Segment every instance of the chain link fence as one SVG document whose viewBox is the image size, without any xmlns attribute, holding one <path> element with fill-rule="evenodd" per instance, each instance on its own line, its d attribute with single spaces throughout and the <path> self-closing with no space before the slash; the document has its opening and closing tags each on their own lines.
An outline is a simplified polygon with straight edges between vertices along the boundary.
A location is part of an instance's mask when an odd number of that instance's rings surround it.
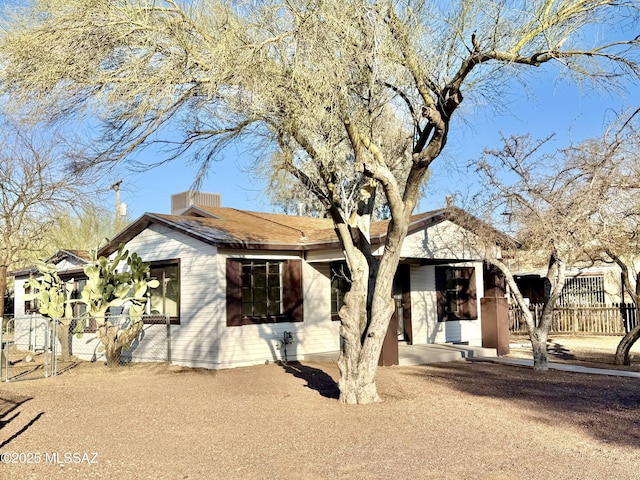
<svg viewBox="0 0 640 480">
<path fill-rule="evenodd" d="M 125 314 L 101 318 L 89 317 L 81 317 L 69 319 L 50 319 L 36 314 L 9 320 L 0 332 L 0 380 L 5 382 L 52 376 L 74 367 L 80 362 L 100 362 L 115 366 L 121 366 L 136 362 L 171 362 L 171 337 L 170 320 L 168 316 L 143 316 L 137 321 Z"/>
<path fill-rule="evenodd" d="M 14 318 L 6 321 L 0 335 L 0 346 L 1 350 L 0 357 L 0 381 L 24 380 L 47 377 L 53 374 L 52 366 L 53 362 L 51 343 L 51 330 L 52 322 L 48 319 L 36 314 L 28 316 Z"/>
</svg>

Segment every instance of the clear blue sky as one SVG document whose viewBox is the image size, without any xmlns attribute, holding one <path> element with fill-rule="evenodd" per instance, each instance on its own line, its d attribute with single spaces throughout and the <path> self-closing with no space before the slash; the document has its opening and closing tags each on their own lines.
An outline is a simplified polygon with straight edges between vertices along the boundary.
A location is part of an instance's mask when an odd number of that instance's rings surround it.
<svg viewBox="0 0 640 480">
<path fill-rule="evenodd" d="M 506 135 L 528 133 L 539 139 L 555 132 L 554 147 L 560 148 L 568 145 L 571 138 L 577 141 L 600 134 L 617 112 L 626 107 L 640 106 L 640 92 L 633 90 L 623 94 L 617 93 L 582 91 L 574 84 L 556 83 L 552 75 L 540 71 L 533 75 L 534 83 L 528 86 L 529 91 L 518 85 L 513 92 L 513 98 L 508 106 L 509 114 L 497 115 L 488 107 L 474 109 L 464 103 L 457 113 L 459 120 L 464 116 L 466 124 L 453 127 L 443 155 L 434 162 L 427 196 L 418 205 L 416 213 L 444 206 L 446 194 L 454 194 L 463 198 L 469 190 L 474 188 L 474 175 L 466 171 L 466 164 L 477 158 L 485 147 L 499 147 L 500 131 Z M 127 204 L 130 217 L 134 219 L 146 212 L 170 213 L 170 195 L 190 189 L 196 171 L 182 162 L 176 161 L 144 173 L 122 174 L 121 200 Z M 274 211 L 265 198 L 264 187 L 247 172 L 251 158 L 241 154 L 230 153 L 225 159 L 215 164 L 200 190 L 222 194 L 222 206 L 259 211 Z"/>
</svg>

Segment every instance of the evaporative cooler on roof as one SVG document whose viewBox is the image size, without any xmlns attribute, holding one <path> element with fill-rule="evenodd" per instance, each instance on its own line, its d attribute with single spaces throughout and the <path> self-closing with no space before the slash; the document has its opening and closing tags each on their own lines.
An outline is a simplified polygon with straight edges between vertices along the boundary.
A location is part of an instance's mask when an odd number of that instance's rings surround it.
<svg viewBox="0 0 640 480">
<path fill-rule="evenodd" d="M 171 215 L 178 215 L 182 213 L 191 206 L 204 207 L 221 207 L 221 195 L 216 193 L 209 193 L 189 190 L 181 193 L 171 195 Z"/>
</svg>

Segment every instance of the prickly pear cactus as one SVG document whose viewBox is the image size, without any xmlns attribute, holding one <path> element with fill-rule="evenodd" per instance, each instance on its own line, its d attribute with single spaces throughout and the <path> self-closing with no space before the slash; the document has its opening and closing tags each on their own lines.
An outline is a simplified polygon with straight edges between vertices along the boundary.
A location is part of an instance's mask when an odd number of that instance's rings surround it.
<svg viewBox="0 0 640 480">
<path fill-rule="evenodd" d="M 96 320 L 97 328 L 96 333 L 103 345 L 108 365 L 113 366 L 119 365 L 122 350 L 130 347 L 142 328 L 142 318 L 148 298 L 147 294 L 148 288 L 156 288 L 160 283 L 156 280 L 148 278 L 149 264 L 144 262 L 135 252 L 130 255 L 121 243 L 114 257 L 110 262 L 106 257 L 95 258 L 92 265 L 85 266 L 84 270 L 88 280 L 82 292 L 82 301 L 87 304 L 88 314 Z M 115 325 L 105 317 L 109 308 L 127 306 L 129 313 L 129 322 L 125 328 Z M 120 270 L 125 264 L 127 269 Z"/>
<path fill-rule="evenodd" d="M 57 273 L 56 266 L 49 264 L 41 263 L 37 265 L 40 275 L 38 278 L 30 277 L 26 285 L 31 288 L 31 293 L 25 294 L 25 300 L 37 300 L 38 304 L 39 313 L 48 318 L 57 320 L 56 334 L 61 346 L 61 360 L 66 361 L 70 360 L 69 337 L 69 330 L 73 315 L 72 308 L 72 304 L 76 301 L 71 299 L 74 286 L 74 280 L 65 281 L 61 280 Z"/>
</svg>

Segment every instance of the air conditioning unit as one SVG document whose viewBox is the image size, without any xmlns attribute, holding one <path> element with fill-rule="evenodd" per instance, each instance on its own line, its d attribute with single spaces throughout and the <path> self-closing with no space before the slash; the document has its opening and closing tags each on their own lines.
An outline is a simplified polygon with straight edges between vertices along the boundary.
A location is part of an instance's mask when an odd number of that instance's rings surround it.
<svg viewBox="0 0 640 480">
<path fill-rule="evenodd" d="M 202 192 L 190 190 L 180 193 L 171 195 L 171 215 L 180 215 L 191 206 L 204 207 L 221 207 L 221 194 Z"/>
</svg>

